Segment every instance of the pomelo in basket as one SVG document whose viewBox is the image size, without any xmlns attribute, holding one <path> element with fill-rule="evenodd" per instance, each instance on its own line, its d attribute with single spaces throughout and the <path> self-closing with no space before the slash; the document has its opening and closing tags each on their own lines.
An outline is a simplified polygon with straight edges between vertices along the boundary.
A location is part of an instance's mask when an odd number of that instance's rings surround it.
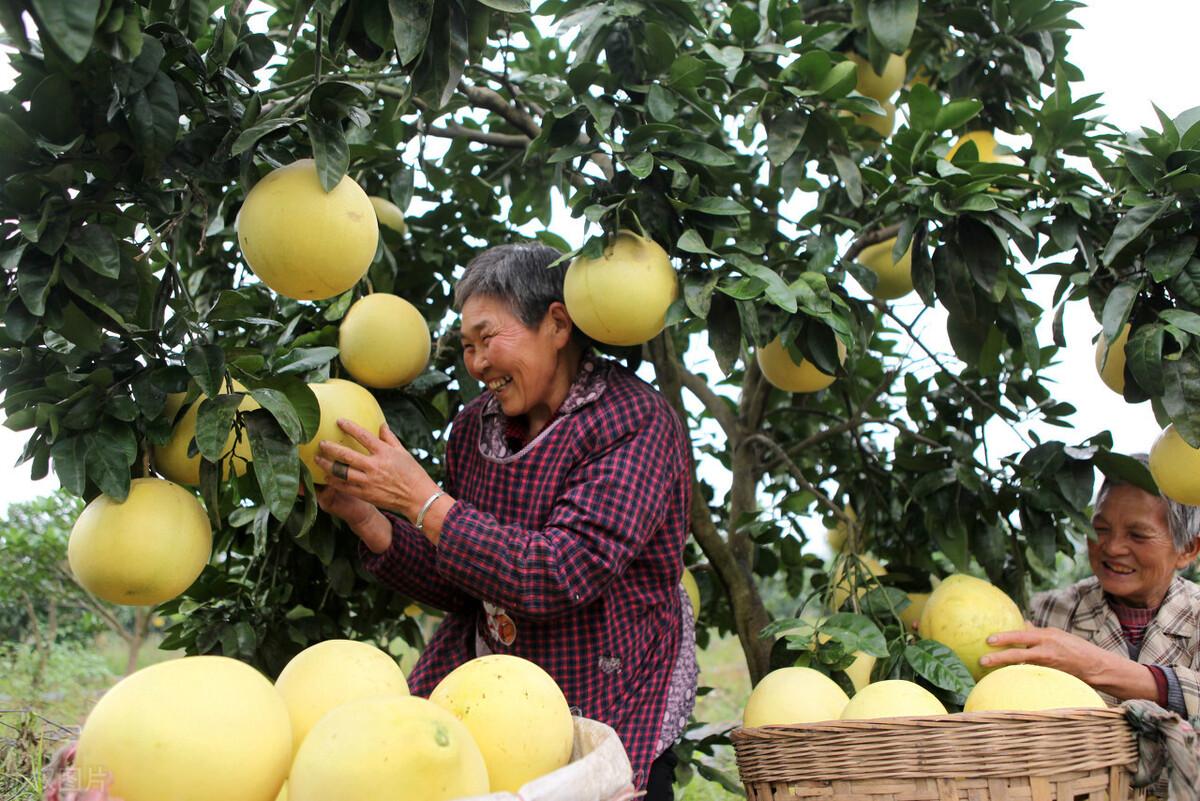
<svg viewBox="0 0 1200 801">
<path fill-rule="evenodd" d="M 933 694 L 914 682 L 903 680 L 883 680 L 859 689 L 843 711 L 841 720 L 864 720 L 884 718 L 947 714 L 947 710 Z"/>
<path fill-rule="evenodd" d="M 805 667 L 786 667 L 769 672 L 752 690 L 744 711 L 743 725 L 748 728 L 768 725 L 812 723 L 839 719 L 849 699 L 845 691 L 826 675 L 814 669 Z"/>
<path fill-rule="evenodd" d="M 1054 668 L 1029 664 L 1016 664 L 998 668 L 982 678 L 968 696 L 963 712 L 1004 711 L 1037 711 L 1068 708 L 1106 708 L 1105 702 L 1094 689 L 1077 677 Z"/>
</svg>

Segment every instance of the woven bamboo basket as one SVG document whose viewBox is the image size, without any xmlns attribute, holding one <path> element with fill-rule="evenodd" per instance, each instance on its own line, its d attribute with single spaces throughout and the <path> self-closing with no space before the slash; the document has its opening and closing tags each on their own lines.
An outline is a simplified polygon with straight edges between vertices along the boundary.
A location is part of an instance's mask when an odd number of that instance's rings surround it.
<svg viewBox="0 0 1200 801">
<path fill-rule="evenodd" d="M 1141 801 L 1146 794 L 1130 785 L 1138 754 L 1135 739 L 1120 709 L 1081 709 L 1031 713 L 994 712 L 865 721 L 836 721 L 814 724 L 738 729 L 732 735 L 740 775 L 750 801 L 810 799 L 846 801 Z"/>
</svg>

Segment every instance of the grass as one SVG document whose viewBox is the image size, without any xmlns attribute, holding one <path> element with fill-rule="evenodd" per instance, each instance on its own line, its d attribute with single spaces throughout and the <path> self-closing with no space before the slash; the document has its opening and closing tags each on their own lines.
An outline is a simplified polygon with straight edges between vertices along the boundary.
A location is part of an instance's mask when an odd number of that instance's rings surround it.
<svg viewBox="0 0 1200 801">
<path fill-rule="evenodd" d="M 103 635 L 87 645 L 58 644 L 52 652 L 40 687 L 33 687 L 32 676 L 35 659 L 27 645 L 11 644 L 0 646 L 0 801 L 41 801 L 45 768 L 57 751 L 76 736 L 84 717 L 101 695 L 121 678 L 126 661 L 126 645 L 115 636 Z M 738 722 L 750 690 L 748 673 L 739 642 L 731 636 L 711 639 L 709 646 L 698 653 L 701 687 L 712 688 L 696 700 L 695 719 L 728 728 Z M 694 773 L 688 784 L 675 790 L 677 801 L 731 801 L 740 797 Z M 701 757 L 709 764 L 736 779 L 735 759 L 730 747 L 718 747 L 713 758 Z M 179 655 L 157 650 L 157 638 L 146 641 L 139 654 L 138 669 Z M 409 670 L 416 654 L 401 648 L 401 664 Z"/>
</svg>

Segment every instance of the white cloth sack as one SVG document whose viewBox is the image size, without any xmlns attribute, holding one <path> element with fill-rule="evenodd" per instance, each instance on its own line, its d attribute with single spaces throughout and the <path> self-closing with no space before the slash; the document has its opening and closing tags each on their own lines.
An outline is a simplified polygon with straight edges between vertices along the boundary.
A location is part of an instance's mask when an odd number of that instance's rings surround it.
<svg viewBox="0 0 1200 801">
<path fill-rule="evenodd" d="M 600 722 L 575 716 L 573 750 L 570 763 L 562 768 L 540 777 L 522 786 L 517 794 L 504 792 L 472 797 L 461 801 L 620 801 L 637 798 L 640 794 L 634 792 L 632 785 L 632 768 L 620 739 L 612 728 Z"/>
</svg>

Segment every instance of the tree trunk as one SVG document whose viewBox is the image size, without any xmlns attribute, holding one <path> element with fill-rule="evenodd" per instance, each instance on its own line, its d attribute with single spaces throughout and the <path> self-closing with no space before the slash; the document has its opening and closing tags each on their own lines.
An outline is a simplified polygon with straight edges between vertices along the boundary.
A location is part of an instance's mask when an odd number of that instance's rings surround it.
<svg viewBox="0 0 1200 801">
<path fill-rule="evenodd" d="M 22 595 L 26 608 L 26 612 L 29 617 L 31 630 L 33 634 L 33 646 L 37 657 L 31 683 L 33 691 L 39 689 L 49 659 L 49 650 L 44 640 L 35 605 L 31 596 L 23 591 Z"/>
<path fill-rule="evenodd" d="M 137 667 L 137 661 L 140 650 L 145 640 L 151 616 L 151 607 L 139 607 L 136 612 L 132 635 L 128 640 L 128 655 L 124 675 L 127 676 L 133 673 Z"/>
<path fill-rule="evenodd" d="M 693 486 L 691 515 L 692 533 L 723 586 L 731 604 L 736 632 L 745 655 L 752 684 L 756 684 L 769 670 L 770 644 L 759 638 L 759 633 L 770 619 L 748 565 L 737 557 L 730 543 L 734 535 L 722 536 L 704 499 L 696 475 L 696 465 L 693 457 Z M 661 335 L 649 343 L 649 352 L 656 369 L 660 389 L 686 426 L 687 416 L 682 397 L 682 384 L 679 373 L 681 366 L 667 335 Z M 729 447 L 737 448 L 732 440 Z"/>
</svg>

